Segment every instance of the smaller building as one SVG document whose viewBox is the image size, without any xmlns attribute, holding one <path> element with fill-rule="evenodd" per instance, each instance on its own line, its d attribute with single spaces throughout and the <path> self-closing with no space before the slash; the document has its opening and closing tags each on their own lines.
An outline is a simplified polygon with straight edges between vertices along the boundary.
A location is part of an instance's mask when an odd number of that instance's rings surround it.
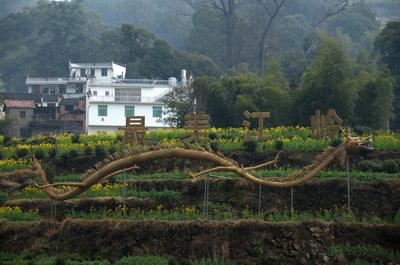
<svg viewBox="0 0 400 265">
<path fill-rule="evenodd" d="M 22 96 L 18 97 L 10 97 L 5 100 L 5 110 L 6 118 L 11 121 L 12 125 L 8 130 L 8 136 L 25 137 L 29 137 L 31 134 L 29 126 L 31 121 L 33 120 L 33 115 L 35 107 L 34 99 L 30 98 L 25 98 Z"/>
<path fill-rule="evenodd" d="M 86 101 L 85 97 L 80 97 L 82 98 L 70 98 L 64 99 L 60 102 L 59 109 L 59 120 L 69 122 L 74 122 L 75 126 L 79 126 L 80 131 L 84 131 L 85 123 L 85 113 L 86 115 L 85 108 Z"/>
</svg>

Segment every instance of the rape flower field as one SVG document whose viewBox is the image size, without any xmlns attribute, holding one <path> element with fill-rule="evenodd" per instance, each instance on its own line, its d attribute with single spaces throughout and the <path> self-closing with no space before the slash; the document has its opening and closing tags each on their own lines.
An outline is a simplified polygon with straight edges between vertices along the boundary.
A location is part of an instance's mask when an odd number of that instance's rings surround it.
<svg viewBox="0 0 400 265">
<path fill-rule="evenodd" d="M 56 155 L 60 156 L 75 150 L 79 154 L 94 152 L 95 148 L 100 146 L 107 151 L 117 151 L 124 147 L 122 143 L 124 135 L 120 132 L 113 134 L 81 135 L 77 136 L 68 134 L 53 137 L 49 136 L 37 136 L 26 139 L 20 138 L 15 138 L 7 139 L 0 136 L 0 159 L 11 159 L 20 156 L 33 155 L 36 153 L 43 153 L 43 155 Z M 305 127 L 296 126 L 292 127 L 278 127 L 265 129 L 264 132 L 270 139 L 258 143 L 258 150 L 275 150 L 278 142 L 280 142 L 285 150 L 304 151 L 322 150 L 330 144 L 330 140 L 312 138 L 310 130 Z M 204 134 L 211 143 L 218 143 L 220 150 L 242 150 L 243 138 L 246 132 L 256 136 L 257 130 L 246 131 L 248 129 L 240 128 L 211 128 L 204 131 Z M 180 145 L 183 139 L 192 133 L 192 130 L 180 129 L 159 129 L 152 131 L 148 131 L 146 135 L 146 140 L 151 143 L 174 145 Z M 376 131 L 373 135 L 375 149 L 380 150 L 396 150 L 400 149 L 400 135 L 396 132 Z"/>
</svg>

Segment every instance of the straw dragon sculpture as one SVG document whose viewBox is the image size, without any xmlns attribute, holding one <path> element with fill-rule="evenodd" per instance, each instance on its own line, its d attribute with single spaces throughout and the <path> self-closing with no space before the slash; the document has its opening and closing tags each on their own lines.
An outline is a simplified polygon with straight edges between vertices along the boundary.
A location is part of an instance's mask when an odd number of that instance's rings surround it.
<svg viewBox="0 0 400 265">
<path fill-rule="evenodd" d="M 252 174 L 252 171 L 265 167 L 275 165 L 278 159 L 279 153 L 274 160 L 252 167 L 244 167 L 239 165 L 234 161 L 212 151 L 177 148 L 152 149 L 138 153 L 125 152 L 112 155 L 85 172 L 81 182 L 66 182 L 49 184 L 45 172 L 38 160 L 34 159 L 34 165 L 32 170 L 34 174 L 39 175 L 43 185 L 38 187 L 45 190 L 48 195 L 51 199 L 61 201 L 70 199 L 84 192 L 92 186 L 108 179 L 113 176 L 134 168 L 140 163 L 152 161 L 161 159 L 176 158 L 199 160 L 210 162 L 218 166 L 196 173 L 188 172 L 195 180 L 204 174 L 217 171 L 229 171 L 247 180 L 257 184 L 271 187 L 282 188 L 292 187 L 303 183 L 312 178 L 336 159 L 343 167 L 345 164 L 347 153 L 353 153 L 362 150 L 367 150 L 372 149 L 371 141 L 371 137 L 361 138 L 347 135 L 345 141 L 336 147 L 329 147 L 322 153 L 316 157 L 315 161 L 311 164 L 298 170 L 289 176 L 282 178 L 260 178 Z M 67 186 L 72 187 L 66 191 L 60 191 L 59 186 Z"/>
</svg>

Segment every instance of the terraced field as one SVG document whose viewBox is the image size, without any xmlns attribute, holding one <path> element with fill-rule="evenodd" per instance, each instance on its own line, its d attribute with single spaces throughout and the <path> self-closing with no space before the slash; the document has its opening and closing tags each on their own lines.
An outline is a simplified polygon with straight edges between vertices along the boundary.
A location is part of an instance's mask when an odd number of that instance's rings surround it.
<svg viewBox="0 0 400 265">
<path fill-rule="evenodd" d="M 318 173 L 315 178 L 299 186 L 281 189 L 261 186 L 245 180 L 232 173 L 214 172 L 193 180 L 187 170 L 200 171 L 209 167 L 207 163 L 182 159 L 171 159 L 139 164 L 134 173 L 130 171 L 114 176 L 106 181 L 95 185 L 75 198 L 60 202 L 49 200 L 45 191 L 35 185 L 41 181 L 36 177 L 31 184 L 17 191 L 1 193 L 0 220 L 0 264 L 222 264 L 400 264 L 400 180 L 398 135 L 379 133 L 376 138 L 379 149 L 350 158 L 349 171 L 339 169 L 336 164 Z M 276 167 L 251 171 L 258 178 L 283 178 L 300 167 L 310 163 L 328 141 L 320 139 L 321 148 L 305 148 L 299 144 L 294 148 L 297 137 L 307 139 L 307 132 L 299 129 L 291 135 L 281 128 L 279 135 L 271 139 L 270 148 L 263 148 L 269 142 L 257 143 L 253 151 L 237 140 L 232 141 L 241 148 L 219 148 L 218 151 L 244 165 L 255 165 L 272 159 L 280 149 L 284 150 Z M 88 152 L 89 144 L 71 155 L 71 150 L 60 152 L 62 144 L 73 145 L 73 137 L 69 138 L 57 138 L 50 148 L 43 147 L 42 161 L 51 182 L 75 182 L 80 180 L 83 171 L 120 146 L 118 136 L 100 136 L 105 145 L 97 143 L 98 139 L 81 137 L 76 144 L 87 141 L 95 142 L 92 152 Z M 35 147 L 44 143 L 16 143 L 20 139 L 14 139 L 14 143 L 9 143 L 2 164 L 2 172 L 30 167 L 29 156 L 40 150 Z M 163 137 L 153 133 L 154 139 L 172 144 L 175 138 L 167 134 Z M 27 148 L 24 156 L 17 158 L 17 150 Z M 222 130 L 214 142 L 224 143 Z M 55 155 L 50 155 L 52 147 L 58 150 Z M 59 187 L 59 191 L 71 188 Z"/>
</svg>

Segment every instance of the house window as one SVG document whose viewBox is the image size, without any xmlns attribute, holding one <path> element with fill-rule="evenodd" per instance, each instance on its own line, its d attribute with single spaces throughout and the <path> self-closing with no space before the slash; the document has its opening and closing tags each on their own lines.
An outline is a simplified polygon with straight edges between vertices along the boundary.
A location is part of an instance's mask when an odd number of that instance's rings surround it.
<svg viewBox="0 0 400 265">
<path fill-rule="evenodd" d="M 86 70 L 84 69 L 80 69 L 80 76 L 82 77 L 86 77 Z"/>
<path fill-rule="evenodd" d="M 135 107 L 133 106 L 125 106 L 125 117 L 134 116 L 135 114 Z"/>
<path fill-rule="evenodd" d="M 115 101 L 122 102 L 141 102 L 141 89 L 139 88 L 120 88 L 115 90 Z"/>
<path fill-rule="evenodd" d="M 44 89 L 43 87 L 43 94 L 48 94 L 49 92 L 49 88 L 45 87 Z"/>
<path fill-rule="evenodd" d="M 66 85 L 60 85 L 59 88 L 59 93 L 64 94 L 66 93 Z"/>
<path fill-rule="evenodd" d="M 98 116 L 101 117 L 106 117 L 107 115 L 108 106 L 106 105 L 98 105 Z"/>
<path fill-rule="evenodd" d="M 153 106 L 153 117 L 156 118 L 161 118 L 162 116 L 162 107 L 160 106 Z"/>
<path fill-rule="evenodd" d="M 73 111 L 74 107 L 73 105 L 65 105 L 65 111 L 67 112 L 69 112 Z"/>
<path fill-rule="evenodd" d="M 26 117 L 26 111 L 20 111 L 19 116 L 20 114 L 20 118 L 25 119 Z"/>
<path fill-rule="evenodd" d="M 91 77 L 95 77 L 95 69 L 90 69 L 90 75 Z"/>
<path fill-rule="evenodd" d="M 97 91 L 93 91 L 93 95 L 96 96 L 97 96 Z"/>
<path fill-rule="evenodd" d="M 106 69 L 101 69 L 101 74 L 103 77 L 108 75 L 108 70 Z"/>
<path fill-rule="evenodd" d="M 106 91 L 105 94 L 105 96 L 109 96 L 109 91 Z"/>
<path fill-rule="evenodd" d="M 83 93 L 83 84 L 76 84 L 76 93 Z"/>
</svg>

